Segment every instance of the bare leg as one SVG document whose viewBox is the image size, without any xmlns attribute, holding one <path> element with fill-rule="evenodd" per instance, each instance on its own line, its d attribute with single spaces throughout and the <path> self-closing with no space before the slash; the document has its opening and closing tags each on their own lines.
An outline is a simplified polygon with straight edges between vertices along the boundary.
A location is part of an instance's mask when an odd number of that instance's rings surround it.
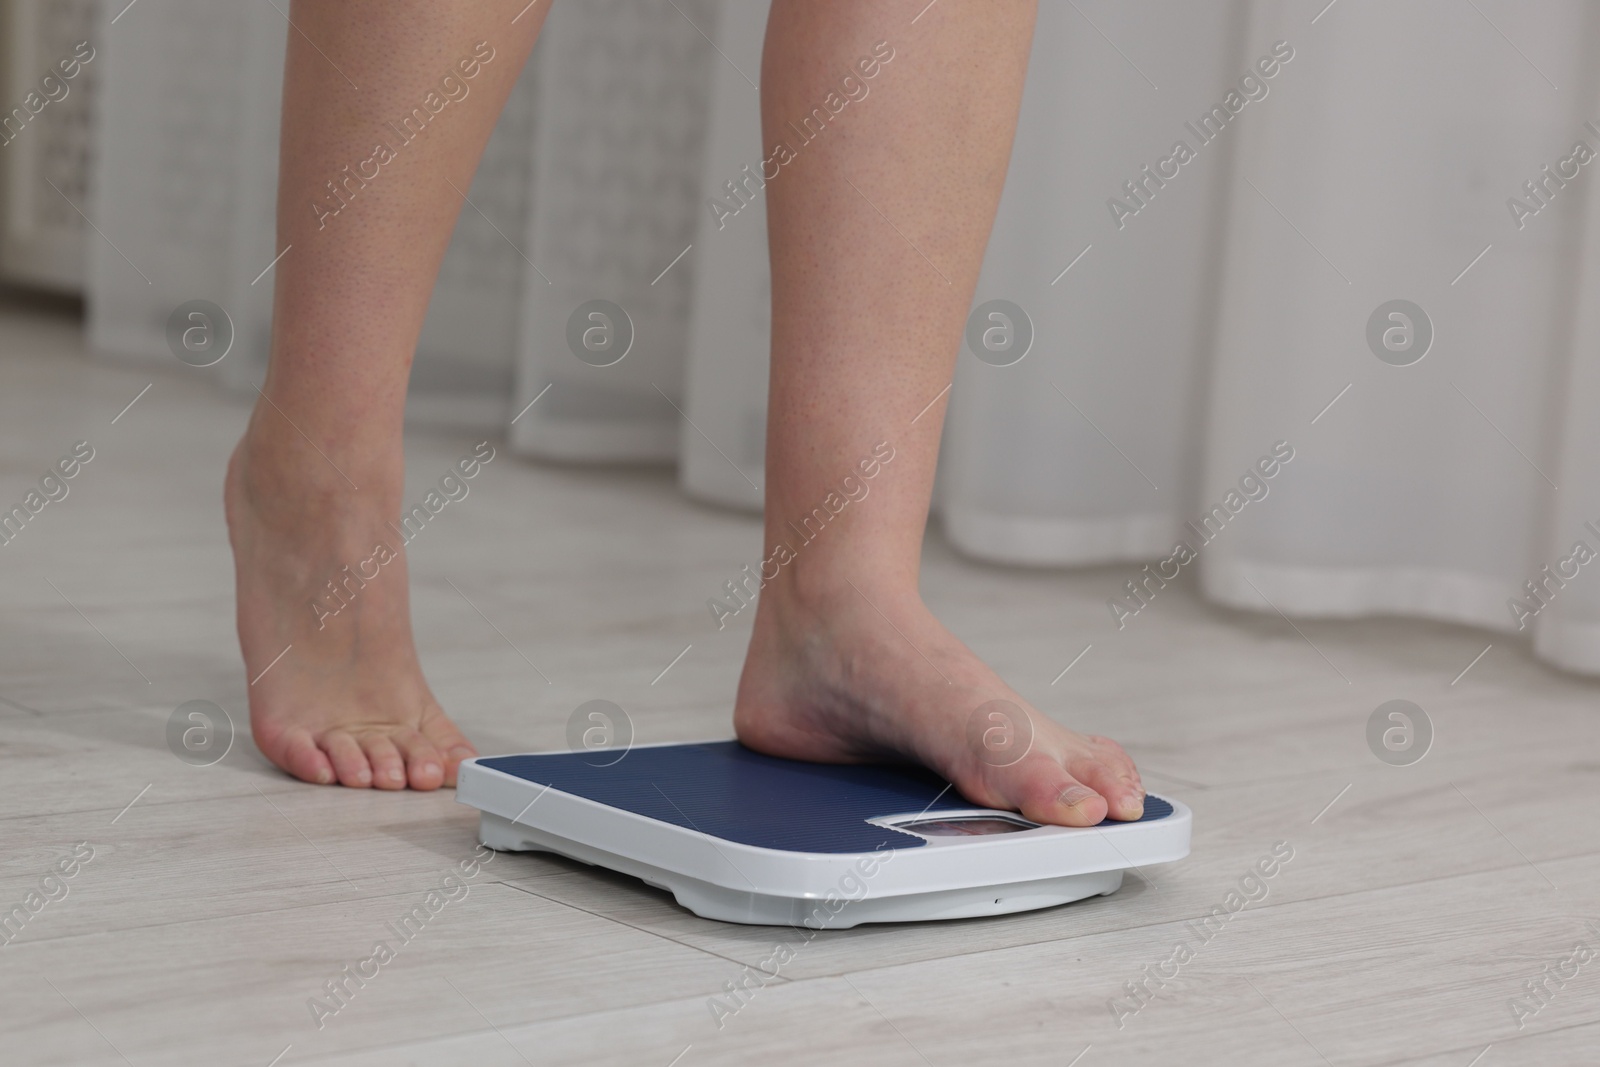
<svg viewBox="0 0 1600 1067">
<path fill-rule="evenodd" d="M 832 762 L 900 756 L 939 770 L 974 802 L 1018 810 L 1038 821 L 1076 825 L 1140 815 L 1144 793 L 1132 763 L 1114 742 L 1069 731 L 1029 706 L 927 612 L 918 593 L 919 564 L 945 401 L 918 417 L 948 384 L 1007 167 L 1036 9 L 1031 0 L 933 6 L 911 23 L 927 0 L 775 0 L 768 25 L 762 72 L 763 144 L 788 143 L 796 153 L 767 185 L 773 283 L 772 367 L 767 448 L 766 547 L 787 545 L 795 557 L 769 556 L 752 639 L 734 717 L 742 741 L 773 754 Z M 967 734 L 973 710 L 997 698 L 1025 708 L 1037 734 L 1028 755 L 1009 767 L 982 758 Z M 794 128 L 853 72 L 869 94 L 844 106 L 815 139 L 801 145 Z M 855 67 L 881 40 L 894 52 L 869 81 Z M 825 509 L 816 534 L 800 525 L 817 507 Z"/>
<path fill-rule="evenodd" d="M 454 781 L 456 764 L 474 751 L 440 709 L 421 673 L 410 628 L 406 564 L 401 541 L 391 527 L 402 511 L 402 412 L 412 357 L 436 274 L 460 207 L 478 160 L 512 84 L 531 49 L 549 3 L 538 3 L 512 23 L 525 1 L 369 0 L 362 2 L 295 0 L 288 40 L 278 207 L 278 249 L 293 246 L 277 265 L 272 353 L 263 396 L 230 463 L 225 496 L 237 574 L 238 627 L 247 671 L 253 737 L 268 759 L 305 781 L 363 787 L 432 789 Z M 380 143 L 393 158 L 374 155 Z"/>
</svg>

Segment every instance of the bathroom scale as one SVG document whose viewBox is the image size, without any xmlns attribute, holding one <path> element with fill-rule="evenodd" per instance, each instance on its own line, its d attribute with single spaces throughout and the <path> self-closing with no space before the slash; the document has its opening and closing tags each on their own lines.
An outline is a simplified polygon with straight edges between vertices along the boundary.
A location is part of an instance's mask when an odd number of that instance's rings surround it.
<svg viewBox="0 0 1600 1067">
<path fill-rule="evenodd" d="M 472 758 L 459 765 L 457 800 L 480 810 L 479 837 L 483 845 L 502 851 L 546 851 L 623 873 L 670 892 L 680 904 L 701 917 L 739 923 L 841 929 L 869 922 L 899 922 L 997 915 L 1053 906 L 1118 890 L 1125 870 L 1179 859 L 1189 854 L 1191 810 L 1179 801 L 1148 795 L 1141 820 L 1078 828 L 1035 824 L 1012 812 L 975 807 L 939 776 L 908 765 L 820 764 L 766 756 L 731 740 Z"/>
</svg>

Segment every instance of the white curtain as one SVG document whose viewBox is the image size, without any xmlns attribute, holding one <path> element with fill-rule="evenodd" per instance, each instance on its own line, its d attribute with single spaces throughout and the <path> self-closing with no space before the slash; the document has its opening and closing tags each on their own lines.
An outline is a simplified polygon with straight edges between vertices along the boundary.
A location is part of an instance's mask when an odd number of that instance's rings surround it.
<svg viewBox="0 0 1600 1067">
<path fill-rule="evenodd" d="M 1282 97 L 1241 131 L 1205 442 L 1207 488 L 1219 486 L 1269 441 L 1284 436 L 1302 447 L 1272 501 L 1218 543 L 1203 572 L 1206 593 L 1221 602 L 1259 609 L 1265 599 L 1286 612 L 1346 616 L 1379 612 L 1420 615 L 1505 630 L 1519 628 L 1508 602 L 1579 539 L 1600 550 L 1600 539 L 1582 527 L 1596 512 L 1597 469 L 1583 436 L 1596 411 L 1594 330 L 1588 309 L 1600 290 L 1580 277 L 1600 261 L 1600 245 L 1582 239 L 1595 166 L 1585 167 L 1519 228 L 1506 204 L 1513 196 L 1537 205 L 1521 186 L 1571 154 L 1576 141 L 1600 150 L 1600 138 L 1583 124 L 1596 110 L 1596 7 L 1578 3 L 1549 4 L 1535 21 L 1515 4 L 1340 5 L 1306 33 L 1283 9 L 1259 14 L 1266 35 L 1304 38 L 1303 68 L 1285 71 Z M 1551 607 L 1521 617 L 1542 656 L 1570 669 L 1600 671 L 1600 585 L 1583 572 L 1568 588 L 1546 587 Z M 1372 310 L 1398 297 L 1424 308 L 1436 332 L 1430 352 L 1416 364 L 1397 368 L 1374 358 L 1362 334 Z M 1348 384 L 1349 392 L 1313 426 L 1308 422 Z"/>
<path fill-rule="evenodd" d="M 1108 582 L 1106 626 L 1135 626 L 1159 606 L 1162 575 L 1197 573 L 1209 599 L 1246 609 L 1306 616 L 1415 615 L 1533 635 L 1536 653 L 1566 668 L 1600 673 L 1600 543 L 1600 481 L 1590 460 L 1600 443 L 1600 224 L 1588 207 L 1595 176 L 1573 148 L 1600 150 L 1599 10 L 1578 0 L 1544 3 L 1536 20 L 1514 1 L 1226 0 L 1188 5 L 1044 0 L 1007 187 L 974 303 L 1005 299 L 1024 310 L 1035 339 L 1021 362 L 995 367 L 963 346 L 954 380 L 935 510 L 953 544 L 978 559 L 1049 566 L 1123 562 L 1138 591 Z M 558 3 L 471 194 L 431 312 L 413 388 L 419 404 L 453 425 L 508 425 L 515 448 L 532 458 L 676 461 L 687 494 L 733 507 L 759 507 L 769 300 L 762 196 L 720 225 L 706 203 L 761 154 L 755 90 L 766 6 L 757 0 Z M 284 32 L 270 4 L 142 0 L 143 31 L 108 35 L 97 139 L 97 225 L 160 276 L 148 286 L 102 241 L 89 238 L 90 297 L 97 344 L 130 357 L 167 358 L 158 325 L 180 300 L 207 296 L 235 312 L 245 353 L 224 376 L 247 383 L 264 353 L 266 281 L 249 284 L 271 257 L 271 148 Z M 622 306 L 634 333 L 628 356 L 609 367 L 583 362 L 568 349 L 568 317 L 593 299 Z M 164 58 L 177 31 L 227 38 L 182 79 Z M 1425 357 L 1368 344 L 1373 316 L 1395 345 L 1432 333 Z M 914 51 L 915 25 L 882 33 Z M 201 128 L 211 153 L 181 153 Z M 1381 307 L 1405 300 L 1402 320 Z"/>
</svg>

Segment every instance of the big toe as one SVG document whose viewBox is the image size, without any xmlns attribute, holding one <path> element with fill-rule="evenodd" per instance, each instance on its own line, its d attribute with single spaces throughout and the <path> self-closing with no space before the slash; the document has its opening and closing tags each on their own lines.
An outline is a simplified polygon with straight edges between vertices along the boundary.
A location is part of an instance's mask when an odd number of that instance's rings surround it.
<svg viewBox="0 0 1600 1067">
<path fill-rule="evenodd" d="M 423 732 L 407 727 L 392 730 L 390 737 L 403 758 L 407 783 L 412 790 L 429 791 L 437 789 L 445 782 L 445 761 L 436 745 Z"/>
<path fill-rule="evenodd" d="M 420 734 L 435 748 L 442 765 L 442 784 L 451 787 L 455 785 L 459 764 L 464 760 L 478 755 L 477 750 L 446 715 L 439 713 L 423 721 Z"/>
<path fill-rule="evenodd" d="M 1042 754 L 1033 754 L 1014 765 L 991 773 L 991 779 L 1000 779 L 993 786 L 1027 818 L 1037 823 L 1079 827 L 1096 826 L 1107 817 L 1109 806 L 1104 796 L 1069 773 L 1061 763 Z"/>
</svg>

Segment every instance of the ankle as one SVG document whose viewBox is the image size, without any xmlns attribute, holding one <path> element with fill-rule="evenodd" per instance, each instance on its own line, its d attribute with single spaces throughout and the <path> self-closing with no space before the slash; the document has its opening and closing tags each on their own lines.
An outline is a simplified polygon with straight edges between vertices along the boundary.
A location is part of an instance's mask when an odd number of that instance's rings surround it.
<svg viewBox="0 0 1600 1067">
<path fill-rule="evenodd" d="M 897 574 L 895 568 L 865 566 L 858 556 L 847 566 L 841 559 L 799 557 L 781 570 L 775 579 L 766 580 L 760 602 L 782 622 L 803 624 L 822 622 L 850 615 L 861 609 L 881 611 L 893 618 L 921 609 L 922 604 L 915 574 Z"/>
<path fill-rule="evenodd" d="M 376 526 L 399 509 L 404 481 L 403 460 L 396 446 L 392 460 L 362 462 L 348 455 L 341 462 L 321 454 L 297 434 L 292 441 L 259 429 L 254 421 L 234 450 L 228 465 L 225 495 L 230 520 L 245 508 L 256 521 L 275 527 Z"/>
</svg>

